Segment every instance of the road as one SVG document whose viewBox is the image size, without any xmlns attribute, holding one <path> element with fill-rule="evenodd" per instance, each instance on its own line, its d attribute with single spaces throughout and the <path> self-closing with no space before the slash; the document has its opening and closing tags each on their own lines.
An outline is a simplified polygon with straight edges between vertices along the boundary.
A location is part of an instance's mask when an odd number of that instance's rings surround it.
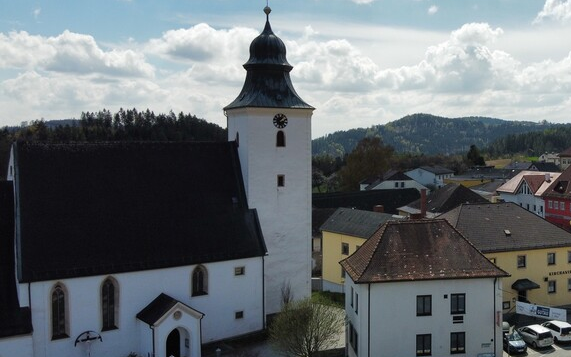
<svg viewBox="0 0 571 357">
<path fill-rule="evenodd" d="M 554 357 L 567 357 L 571 356 L 571 344 L 555 344 L 551 347 L 542 349 L 534 349 L 528 346 L 527 355 L 525 354 L 522 356 L 533 357 L 545 356 Z M 504 357 L 511 357 L 505 351 L 503 354 Z"/>
</svg>

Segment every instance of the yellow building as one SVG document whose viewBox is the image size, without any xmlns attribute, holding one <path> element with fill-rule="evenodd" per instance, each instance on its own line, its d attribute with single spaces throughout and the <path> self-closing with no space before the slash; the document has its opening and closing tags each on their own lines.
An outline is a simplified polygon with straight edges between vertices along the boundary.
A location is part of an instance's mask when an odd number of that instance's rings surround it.
<svg viewBox="0 0 571 357">
<path fill-rule="evenodd" d="M 515 301 L 529 302 L 534 304 L 553 307 L 571 304 L 571 234 L 513 203 L 499 203 L 495 204 L 464 204 L 438 217 L 446 219 L 493 262 L 512 276 L 503 278 L 503 303 L 504 313 L 515 312 Z"/>
<path fill-rule="evenodd" d="M 338 208 L 321 227 L 322 233 L 322 268 L 323 290 L 339 292 L 343 292 L 344 276 L 344 272 L 339 264 L 339 262 L 355 252 L 360 246 L 367 239 L 382 225 L 387 221 L 399 218 L 389 214 L 345 208 Z"/>
</svg>

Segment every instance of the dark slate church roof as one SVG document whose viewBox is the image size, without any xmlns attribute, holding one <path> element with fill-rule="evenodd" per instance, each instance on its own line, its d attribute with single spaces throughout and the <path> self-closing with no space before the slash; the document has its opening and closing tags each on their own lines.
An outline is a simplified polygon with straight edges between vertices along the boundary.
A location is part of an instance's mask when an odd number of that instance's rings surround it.
<svg viewBox="0 0 571 357">
<path fill-rule="evenodd" d="M 0 338 L 10 336 L 28 334 L 32 332 L 31 316 L 29 307 L 20 308 L 16 287 L 14 252 L 14 235 L 13 192 L 12 183 L 4 181 L 0 183 Z"/>
<path fill-rule="evenodd" d="M 267 16 L 265 27 L 262 33 L 251 42 L 250 49 L 250 59 L 243 65 L 247 72 L 244 86 L 236 99 L 223 110 L 247 107 L 293 108 L 315 109 L 301 99 L 294 89 L 289 73 L 293 68 L 286 59 L 286 47 L 282 40 L 273 33 L 269 20 L 270 7 L 264 9 Z"/>
<path fill-rule="evenodd" d="M 15 180 L 20 247 L 19 278 L 22 282 L 49 280 L 171 267 L 260 256 L 264 255 L 266 251 L 256 211 L 248 208 L 236 147 L 234 142 L 206 143 L 130 143 L 41 144 L 19 143 L 15 145 Z"/>
</svg>

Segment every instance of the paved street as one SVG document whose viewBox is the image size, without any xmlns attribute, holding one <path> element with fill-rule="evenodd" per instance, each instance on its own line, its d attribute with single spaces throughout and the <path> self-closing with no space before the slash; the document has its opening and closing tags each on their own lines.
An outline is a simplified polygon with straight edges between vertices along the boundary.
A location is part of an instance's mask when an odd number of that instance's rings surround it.
<svg viewBox="0 0 571 357">
<path fill-rule="evenodd" d="M 548 348 L 535 350 L 528 346 L 527 355 L 525 354 L 522 356 L 533 357 L 545 356 L 554 357 L 567 357 L 571 356 L 571 344 L 562 345 L 562 344 L 558 345 L 554 344 L 553 346 Z M 505 357 L 511 356 L 504 352 L 503 355 Z"/>
</svg>

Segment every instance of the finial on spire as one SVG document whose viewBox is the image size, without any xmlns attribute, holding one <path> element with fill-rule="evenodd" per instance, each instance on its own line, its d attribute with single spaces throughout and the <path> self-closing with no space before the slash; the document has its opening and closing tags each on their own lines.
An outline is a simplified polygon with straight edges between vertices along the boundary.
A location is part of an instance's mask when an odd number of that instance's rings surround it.
<svg viewBox="0 0 571 357">
<path fill-rule="evenodd" d="M 267 15 L 267 20 L 269 20 L 269 15 L 271 12 L 271 8 L 269 6 L 269 0 L 267 0 L 267 5 L 264 9 L 264 13 Z"/>
</svg>

